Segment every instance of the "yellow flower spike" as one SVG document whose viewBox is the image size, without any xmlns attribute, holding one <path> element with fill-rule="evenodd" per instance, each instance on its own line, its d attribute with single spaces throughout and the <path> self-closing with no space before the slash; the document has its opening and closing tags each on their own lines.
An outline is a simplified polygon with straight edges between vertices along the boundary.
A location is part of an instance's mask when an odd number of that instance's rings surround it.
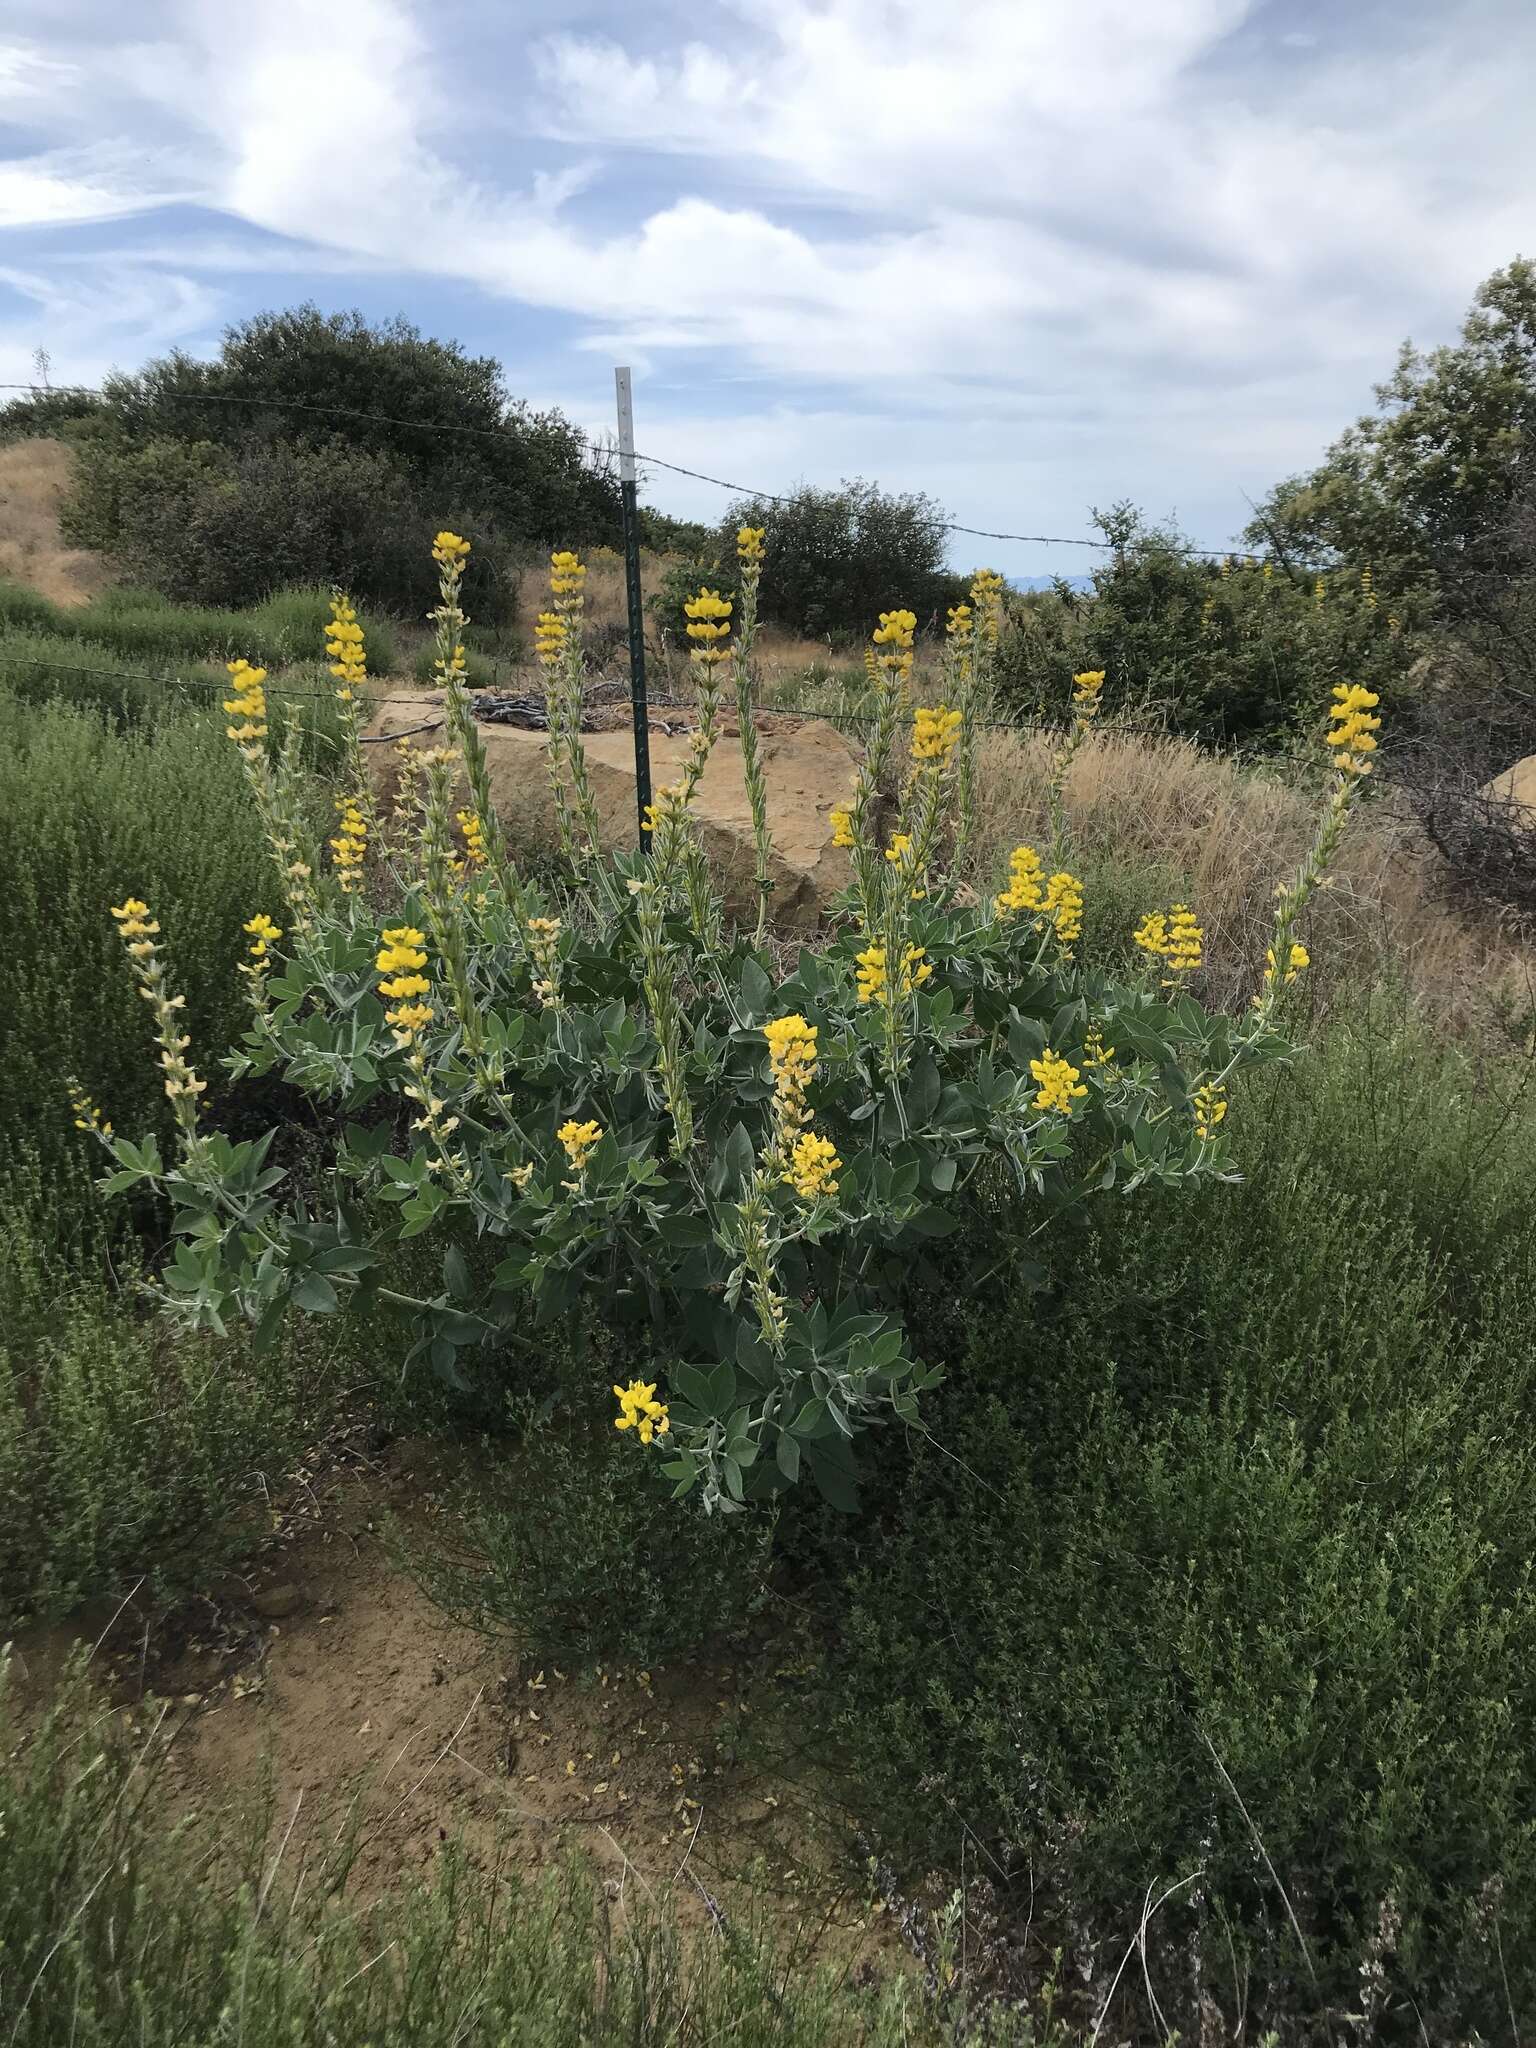
<svg viewBox="0 0 1536 2048">
<path fill-rule="evenodd" d="M 915 714 L 911 752 L 915 762 L 932 762 L 941 767 L 948 764 L 959 741 L 962 723 L 962 712 L 940 705 L 936 707 L 921 706 Z"/>
<path fill-rule="evenodd" d="M 1010 857 L 1010 875 L 1008 888 L 994 898 L 994 907 L 1000 916 L 1006 917 L 1022 911 L 1042 909 L 1045 901 L 1043 866 L 1039 854 L 1031 846 L 1021 845 L 1014 849 Z"/>
<path fill-rule="evenodd" d="M 619 1403 L 620 1412 L 615 1421 L 615 1428 L 620 1431 L 634 1429 L 642 1445 L 649 1446 L 655 1438 L 665 1436 L 669 1430 L 669 1414 L 667 1404 L 656 1400 L 656 1384 L 633 1380 L 626 1387 L 613 1384 L 613 1392 Z"/>
<path fill-rule="evenodd" d="M 603 1134 L 601 1126 L 594 1121 L 577 1122 L 570 1118 L 556 1133 L 557 1140 L 565 1151 L 573 1174 L 579 1179 L 585 1169 L 590 1153 L 600 1142 Z"/>
<path fill-rule="evenodd" d="M 811 1202 L 835 1196 L 839 1185 L 835 1177 L 843 1162 L 830 1141 L 812 1132 L 805 1132 L 795 1141 L 782 1179 L 803 1201 Z"/>
<path fill-rule="evenodd" d="M 1073 678 L 1073 710 L 1077 719 L 1087 722 L 1096 717 L 1101 707 L 1102 693 L 1105 681 L 1105 672 L 1101 670 L 1077 673 Z"/>
<path fill-rule="evenodd" d="M 352 703 L 355 690 L 366 679 L 366 662 L 363 631 L 349 598 L 338 589 L 331 598 L 331 619 L 326 628 L 325 649 L 332 673 L 338 680 L 337 697 L 343 704 Z"/>
<path fill-rule="evenodd" d="M 73 1117 L 74 1129 L 109 1140 L 113 1131 L 112 1123 L 104 1117 L 99 1107 L 74 1079 L 70 1078 L 66 1084 Z"/>
<path fill-rule="evenodd" d="M 871 637 L 873 645 L 883 650 L 875 656 L 875 663 L 890 676 L 903 680 L 910 674 L 913 661 L 913 638 L 917 622 L 915 614 L 909 610 L 897 609 L 879 614 L 879 624 Z"/>
<path fill-rule="evenodd" d="M 1378 694 L 1359 685 L 1335 685 L 1329 712 L 1330 728 L 1326 735 L 1326 744 L 1336 751 L 1333 764 L 1342 777 L 1359 779 L 1372 772 L 1369 757 L 1377 748 L 1376 734 L 1382 722 L 1372 714 L 1379 701 Z"/>
<path fill-rule="evenodd" d="M 460 572 L 471 551 L 470 543 L 452 531 L 442 530 L 435 536 L 432 549 L 432 557 L 441 569 Z"/>
<path fill-rule="evenodd" d="M 851 849 L 855 843 L 852 821 L 852 810 L 847 804 L 833 807 L 829 819 L 832 829 L 832 846 L 839 848 Z"/>
<path fill-rule="evenodd" d="M 761 566 L 765 553 L 764 542 L 766 529 L 744 526 L 738 529 L 737 538 L 738 560 L 743 569 L 753 569 Z"/>
<path fill-rule="evenodd" d="M 227 736 L 241 746 L 249 757 L 259 751 L 258 742 L 265 738 L 268 730 L 264 684 L 267 672 L 241 658 L 226 664 L 233 694 L 221 703 L 225 712 L 241 720 L 240 724 L 227 727 Z"/>
<path fill-rule="evenodd" d="M 1071 948 L 1082 935 L 1083 889 L 1079 879 L 1062 870 L 1050 876 L 1040 908 L 1052 921 L 1057 939 L 1069 958 Z"/>
<path fill-rule="evenodd" d="M 895 834 L 885 852 L 885 860 L 892 865 L 901 865 L 909 859 L 912 848 L 911 834 L 900 832 Z"/>
<path fill-rule="evenodd" d="M 1089 1094 L 1086 1086 L 1081 1084 L 1078 1070 L 1065 1059 L 1047 1048 L 1040 1058 L 1030 1062 L 1030 1072 L 1038 1087 L 1032 1105 L 1043 1112 L 1057 1112 L 1070 1117 L 1075 1102 Z"/>
<path fill-rule="evenodd" d="M 1196 1135 L 1203 1141 L 1211 1141 L 1228 1113 L 1228 1103 L 1225 1090 L 1220 1084 L 1208 1082 L 1199 1087 L 1192 1099 Z"/>
<path fill-rule="evenodd" d="M 376 970 L 385 978 L 376 985 L 379 994 L 393 1006 L 385 1013 L 399 1047 L 407 1047 L 431 1019 L 433 1013 L 430 1005 L 412 999 L 427 995 L 432 984 L 422 971 L 428 964 L 424 935 L 416 926 L 400 926 L 384 929 L 375 961 Z"/>
<path fill-rule="evenodd" d="M 560 550 L 552 553 L 550 560 L 550 584 L 553 594 L 558 598 L 579 600 L 583 594 L 586 570 L 575 551 Z"/>
<path fill-rule="evenodd" d="M 975 572 L 970 589 L 971 602 L 974 608 L 982 638 L 994 648 L 1001 633 L 1004 580 L 1000 573 L 989 569 L 980 569 Z"/>
<path fill-rule="evenodd" d="M 1113 1062 L 1115 1047 L 1104 1043 L 1101 1026 L 1096 1022 L 1089 1026 L 1085 1038 L 1082 1056 L 1082 1063 L 1085 1070 L 1103 1066 Z"/>
<path fill-rule="evenodd" d="M 1163 982 L 1164 987 L 1174 986 L 1177 975 L 1192 973 L 1202 965 L 1204 932 L 1187 905 L 1175 903 L 1169 911 L 1148 913 L 1133 934 L 1133 943 L 1150 956 L 1161 960 L 1169 971 Z"/>
</svg>

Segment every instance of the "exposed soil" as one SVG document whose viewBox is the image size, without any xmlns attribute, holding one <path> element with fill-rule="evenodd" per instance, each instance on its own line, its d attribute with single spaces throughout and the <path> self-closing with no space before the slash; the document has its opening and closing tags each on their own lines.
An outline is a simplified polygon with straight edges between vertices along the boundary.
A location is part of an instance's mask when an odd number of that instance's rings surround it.
<svg viewBox="0 0 1536 2048">
<path fill-rule="evenodd" d="M 161 1784 L 170 1819 L 199 1812 L 264 1817 L 290 1853 L 320 1853 L 353 1823 L 358 1847 L 351 1885 L 363 1897 L 429 1868 L 452 1836 L 476 1864 L 532 1871 L 579 1843 L 621 1899 L 631 1884 L 670 1900 L 683 1923 L 701 1924 L 747 1885 L 757 1904 L 788 1925 L 817 1927 L 840 1956 L 900 1950 L 887 1916 L 871 1902 L 837 1818 L 805 1776 L 755 1756 L 742 1738 L 772 1683 L 725 1658 L 703 1656 L 667 1669 L 611 1668 L 580 1677 L 552 1666 L 525 1668 L 512 1648 L 450 1622 L 391 1561 L 380 1531 L 385 1517 L 436 1515 L 431 1458 L 409 1442 L 375 1455 L 345 1447 L 302 1475 L 249 1574 L 221 1579 L 206 1595 L 151 1626 L 137 1606 L 26 1634 L 16 1643 L 22 1712 L 49 1695 L 70 1649 L 83 1638 L 124 1722 L 165 1748 Z"/>
<path fill-rule="evenodd" d="M 28 585 L 63 606 L 84 604 L 110 580 L 110 570 L 100 555 L 63 546 L 59 531 L 59 507 L 69 480 L 72 457 L 64 443 L 52 438 L 35 438 L 0 447 L 0 574 Z"/>
</svg>

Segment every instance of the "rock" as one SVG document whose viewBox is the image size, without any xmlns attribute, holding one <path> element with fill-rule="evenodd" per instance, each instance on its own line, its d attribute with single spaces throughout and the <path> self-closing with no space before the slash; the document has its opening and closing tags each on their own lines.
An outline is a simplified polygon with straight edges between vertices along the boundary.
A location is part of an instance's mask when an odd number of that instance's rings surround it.
<svg viewBox="0 0 1536 2048">
<path fill-rule="evenodd" d="M 1491 801 L 1509 805 L 1529 814 L 1522 822 L 1536 826 L 1536 753 L 1523 758 L 1494 778 L 1484 788 L 1480 794 Z"/>
<path fill-rule="evenodd" d="M 298 1586 L 291 1582 L 278 1582 L 257 1590 L 250 1596 L 249 1605 L 260 1618 L 271 1620 L 285 1619 L 297 1613 L 303 1604 L 303 1596 Z"/>
<path fill-rule="evenodd" d="M 831 846 L 830 811 L 848 796 L 860 758 L 850 742 L 829 723 L 768 711 L 757 716 L 773 849 L 771 918 L 781 932 L 813 930 L 829 900 L 850 879 L 847 854 Z M 755 854 L 736 718 L 722 717 L 721 735 L 698 789 L 695 806 L 711 865 L 728 911 L 741 919 L 755 914 Z M 486 748 L 493 798 L 514 849 L 555 845 L 555 824 L 544 733 L 487 722 L 478 727 Z M 627 727 L 582 735 L 606 845 L 633 848 L 638 836 L 632 731 Z M 442 693 L 427 691 L 379 699 L 367 736 L 380 739 L 409 732 L 408 745 L 426 749 L 444 742 L 444 726 L 417 732 L 422 723 L 441 716 Z M 650 741 L 652 780 L 657 787 L 678 780 L 687 751 L 688 734 L 661 732 L 653 719 Z M 386 790 L 397 772 L 392 747 L 369 746 L 372 771 Z"/>
</svg>

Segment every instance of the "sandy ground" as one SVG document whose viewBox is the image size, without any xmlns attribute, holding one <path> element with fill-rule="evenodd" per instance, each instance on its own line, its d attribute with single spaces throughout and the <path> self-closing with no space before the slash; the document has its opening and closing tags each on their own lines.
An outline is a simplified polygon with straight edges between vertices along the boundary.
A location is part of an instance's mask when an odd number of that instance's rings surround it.
<svg viewBox="0 0 1536 2048">
<path fill-rule="evenodd" d="M 100 556 L 62 545 L 57 519 L 72 460 L 68 447 L 56 439 L 38 438 L 0 446 L 0 575 L 27 584 L 61 605 L 83 604 L 110 580 L 110 572 Z"/>
<path fill-rule="evenodd" d="M 136 1605 L 21 1636 L 15 1650 L 23 1711 L 47 1697 L 72 1645 L 85 1640 L 121 1719 L 164 1751 L 160 1783 L 169 1819 L 216 1812 L 233 1822 L 258 1817 L 294 1856 L 319 1854 L 355 1827 L 354 1890 L 366 1896 L 430 1868 L 451 1836 L 481 1867 L 536 1869 L 579 1844 L 621 1897 L 637 1886 L 697 1925 L 749 1892 L 757 1908 L 848 1959 L 900 1949 L 828 1797 L 795 1764 L 769 1760 L 748 1734 L 775 1681 L 708 1655 L 667 1669 L 607 1668 L 579 1677 L 551 1665 L 530 1669 L 506 1641 L 491 1641 L 448 1620 L 391 1561 L 379 1531 L 385 1515 L 432 1515 L 432 1471 L 417 1446 L 317 1460 L 279 1511 L 257 1569 L 222 1579 L 171 1619 L 150 1627 Z"/>
</svg>

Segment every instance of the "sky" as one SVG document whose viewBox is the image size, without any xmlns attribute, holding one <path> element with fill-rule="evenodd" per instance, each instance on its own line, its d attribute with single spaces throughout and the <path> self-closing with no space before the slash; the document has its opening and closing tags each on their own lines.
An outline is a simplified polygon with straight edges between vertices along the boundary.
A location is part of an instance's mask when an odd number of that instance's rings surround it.
<svg viewBox="0 0 1536 2048">
<path fill-rule="evenodd" d="M 612 426 L 614 364 L 633 366 L 637 444 L 657 457 L 772 491 L 856 475 L 933 494 L 960 523 L 1027 534 L 1090 534 L 1092 510 L 1128 498 L 1205 545 L 1224 545 L 1275 481 L 1309 465 L 1370 399 L 1405 336 L 1427 346 L 1452 338 L 1480 279 L 1518 253 L 1536 254 L 1536 4 L 1529 0 L 821 0 L 570 0 L 558 10 L 499 0 L 8 0 L 0 24 L 0 381 L 26 380 L 43 346 L 54 382 L 88 382 L 174 346 L 211 355 L 226 324 L 298 300 L 393 316 L 502 360 L 511 390 L 596 432 Z M 956 567 L 985 558 L 1012 576 L 1084 570 L 1088 550 L 954 537 Z M 667 511 L 714 520 L 728 499 L 714 486 L 651 470 L 644 495 Z"/>
</svg>

